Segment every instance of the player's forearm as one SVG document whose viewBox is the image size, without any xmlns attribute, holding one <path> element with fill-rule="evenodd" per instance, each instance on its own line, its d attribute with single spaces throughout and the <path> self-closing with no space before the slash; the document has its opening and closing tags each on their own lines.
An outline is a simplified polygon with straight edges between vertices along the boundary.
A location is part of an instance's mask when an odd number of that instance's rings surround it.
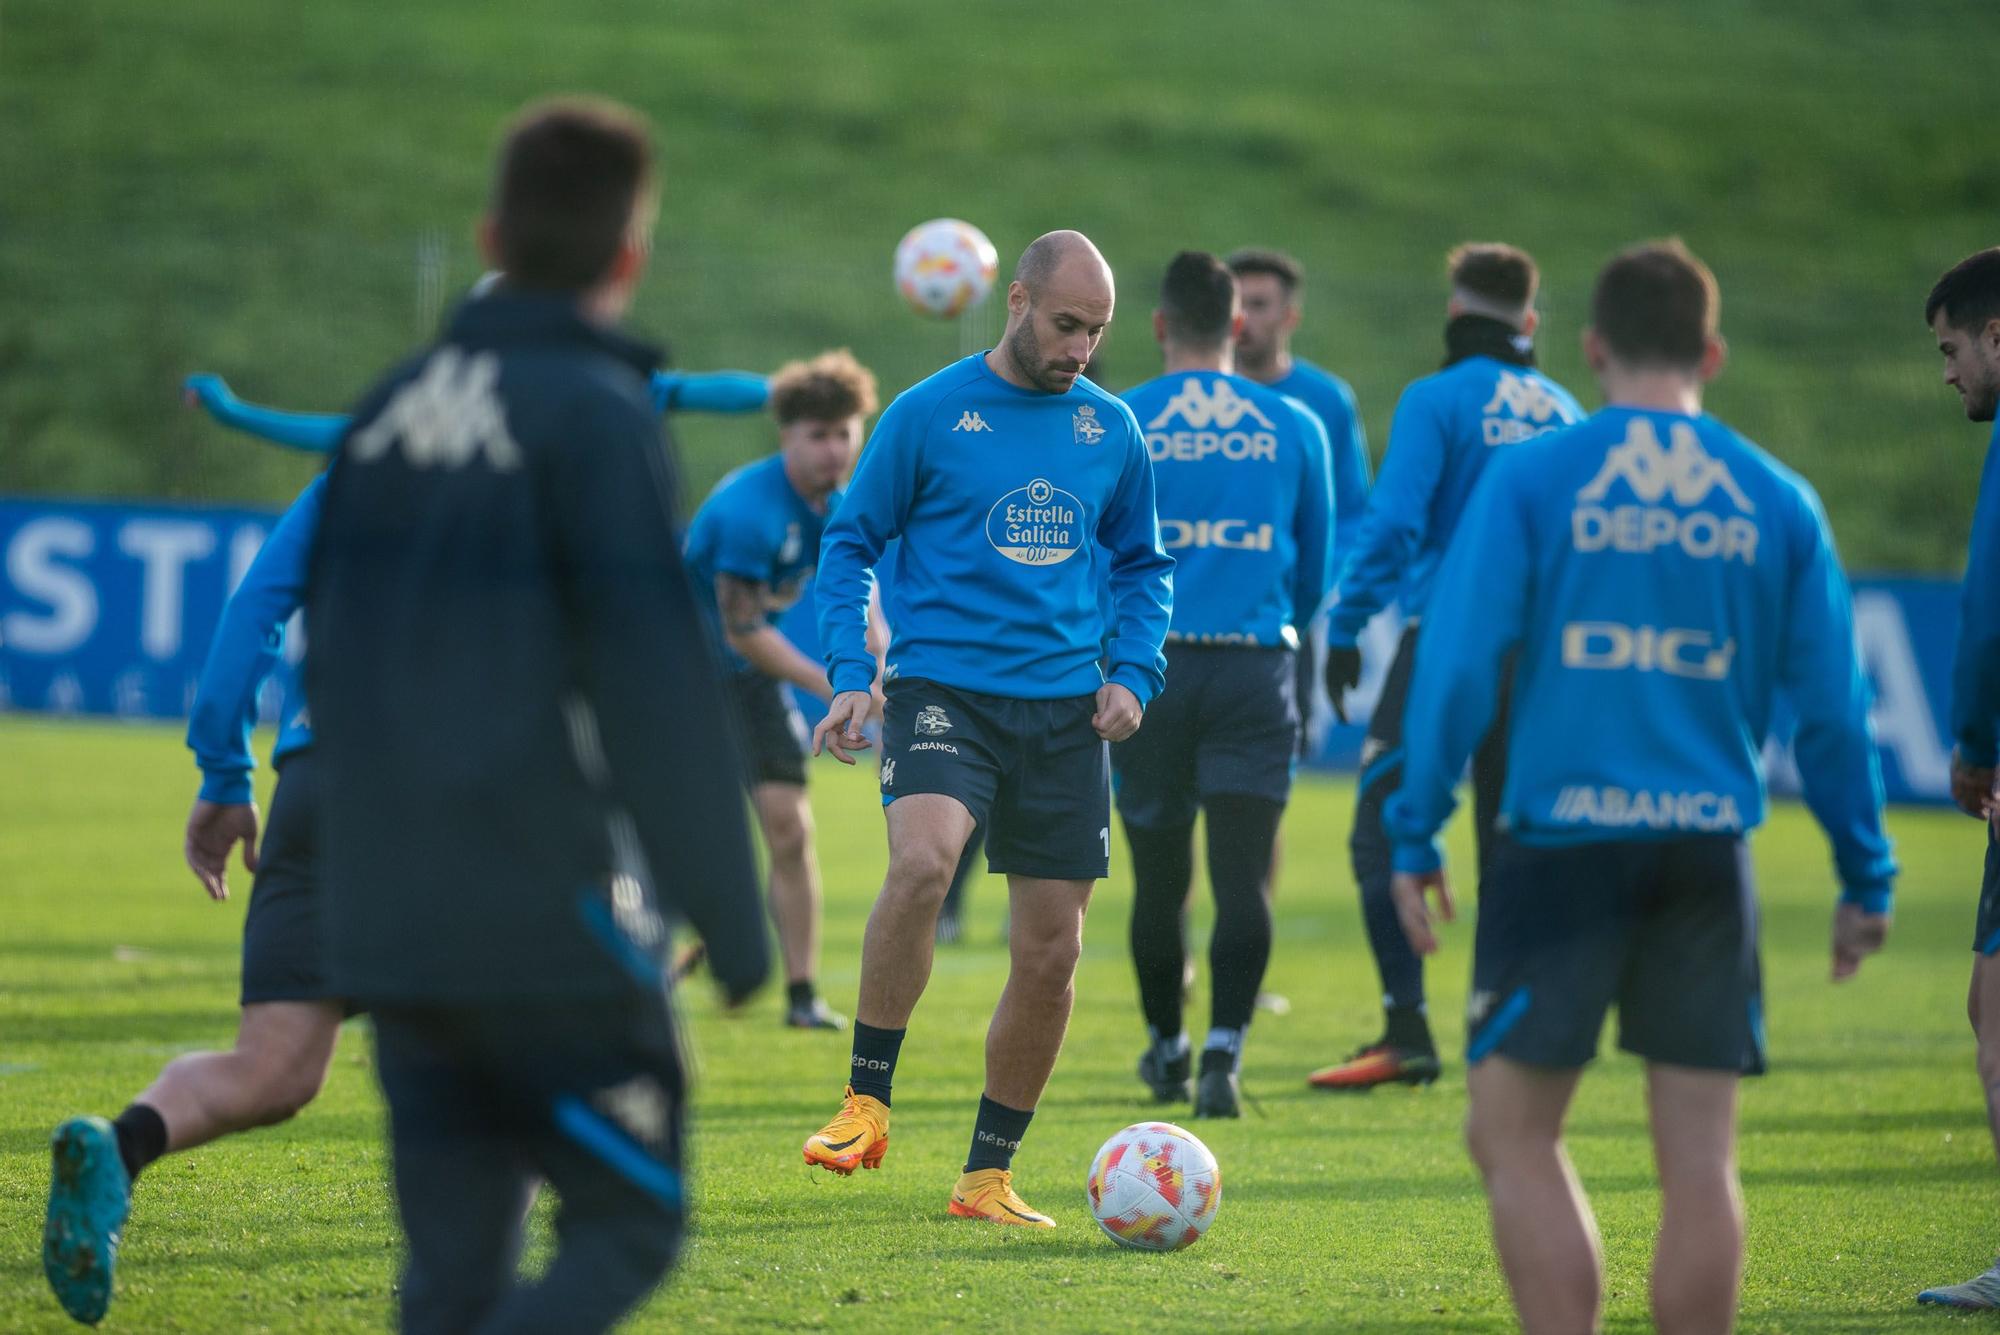
<svg viewBox="0 0 2000 1335">
<path fill-rule="evenodd" d="M 722 414 L 741 414 L 761 411 L 767 404 L 769 396 L 768 380 L 763 376 L 746 372 L 728 370 L 712 372 L 654 372 L 651 381 L 652 399 L 658 411 L 677 411 Z"/>
<path fill-rule="evenodd" d="M 726 632 L 730 646 L 754 668 L 764 676 L 796 686 L 824 700 L 831 700 L 832 693 L 824 670 L 803 653 L 775 627 L 763 623 L 755 629 L 728 628 Z"/>
<path fill-rule="evenodd" d="M 346 429 L 350 419 L 344 415 L 288 412 L 246 402 L 236 397 L 217 376 L 199 376 L 190 378 L 189 387 L 212 418 L 220 424 L 287 447 L 315 453 L 331 453 Z"/>
</svg>

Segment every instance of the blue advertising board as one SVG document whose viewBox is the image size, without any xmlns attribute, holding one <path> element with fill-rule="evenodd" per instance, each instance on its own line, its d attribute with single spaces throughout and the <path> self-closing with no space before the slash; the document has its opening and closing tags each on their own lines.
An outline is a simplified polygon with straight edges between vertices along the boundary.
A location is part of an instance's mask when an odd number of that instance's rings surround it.
<svg viewBox="0 0 2000 1335">
<path fill-rule="evenodd" d="M 171 719 L 184 718 L 223 603 L 251 562 L 278 514 L 261 509 L 0 498 L 0 710 Z M 1949 671 L 1957 618 L 1957 584 L 1947 580 L 1861 577 L 1853 581 L 1857 637 L 1875 693 L 1874 717 L 1887 791 L 1893 801 L 1932 803 L 1949 801 Z M 1349 724 L 1330 723 L 1321 701 L 1312 764 L 1350 769 L 1400 630 L 1393 612 L 1377 618 L 1364 634 L 1365 681 L 1350 697 Z M 1782 717 L 1767 755 L 1773 790 L 1796 792 L 1798 776 L 1782 743 L 1787 730 Z M 783 628 L 809 655 L 818 653 L 810 589 L 783 621 Z M 295 662 L 302 646 L 296 623 L 288 636 L 287 658 Z M 801 699 L 812 718 L 820 712 L 817 700 Z"/>
</svg>

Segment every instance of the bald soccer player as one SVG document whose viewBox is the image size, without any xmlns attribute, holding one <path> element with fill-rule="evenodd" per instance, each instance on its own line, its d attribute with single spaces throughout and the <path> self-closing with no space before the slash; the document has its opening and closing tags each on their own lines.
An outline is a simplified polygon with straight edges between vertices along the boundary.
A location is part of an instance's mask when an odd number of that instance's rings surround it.
<svg viewBox="0 0 2000 1335">
<path fill-rule="evenodd" d="M 935 920 L 963 847 L 983 828 L 990 869 L 1009 878 L 1010 973 L 987 1035 L 985 1083 L 965 1168 L 950 1197 L 950 1215 L 1016 1225 L 1054 1227 L 1013 1190 L 1011 1164 L 1058 1055 L 1070 1014 L 1084 914 L 1095 880 L 1107 874 L 1110 833 L 1108 743 L 1131 737 L 1162 682 L 1173 563 L 1161 546 L 1149 454 L 1131 410 L 1081 375 L 1113 315 L 1114 282 L 1101 253 L 1079 232 L 1043 235 L 1023 253 L 1008 291 L 1008 321 L 999 347 L 957 362 L 903 393 L 884 413 L 823 539 L 818 576 L 819 623 L 835 697 L 813 740 L 846 762 L 861 747 L 876 664 L 865 642 L 869 571 L 893 537 L 902 543 L 886 611 L 893 638 L 883 673 L 886 695 L 881 782 L 890 848 L 888 871 L 866 931 L 849 1084 L 839 1115 L 803 1144 L 805 1161 L 842 1174 L 879 1166 L 887 1149 L 891 1090 L 898 1052 L 931 970 Z M 1100 583 L 1108 579 L 1113 618 L 1107 645 L 1099 605 Z"/>
</svg>

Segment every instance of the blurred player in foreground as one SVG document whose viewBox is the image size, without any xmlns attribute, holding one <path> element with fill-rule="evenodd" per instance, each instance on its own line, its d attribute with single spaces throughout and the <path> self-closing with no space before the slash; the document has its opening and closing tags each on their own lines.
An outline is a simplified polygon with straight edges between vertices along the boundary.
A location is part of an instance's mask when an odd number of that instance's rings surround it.
<svg viewBox="0 0 2000 1335">
<path fill-rule="evenodd" d="M 1381 806 L 1399 782 L 1405 753 L 1405 703 L 1432 580 L 1482 472 L 1506 448 L 1577 420 L 1582 412 L 1568 392 L 1533 367 L 1538 272 L 1531 257 L 1511 245 L 1473 244 L 1454 249 L 1447 263 L 1450 284 L 1443 369 L 1407 386 L 1396 408 L 1383 467 L 1339 582 L 1337 600 L 1328 617 L 1326 683 L 1335 707 L 1362 676 L 1359 638 L 1368 621 L 1394 601 L 1409 621 L 1383 684 L 1363 747 L 1350 849 L 1368 940 L 1379 971 L 1385 1017 L 1383 1034 L 1341 1062 L 1311 1074 L 1310 1084 L 1330 1090 L 1366 1089 L 1386 1083 L 1424 1084 L 1436 1079 L 1440 1066 L 1427 1015 L 1422 964 L 1403 938 L 1390 896 L 1390 849 Z M 1476 834 L 1484 859 L 1505 774 L 1504 713 L 1473 758 Z"/>
<path fill-rule="evenodd" d="M 1163 542 L 1176 561 L 1165 684 L 1139 733 L 1112 748 L 1117 803 L 1132 851 L 1135 887 L 1129 936 L 1150 1040 L 1138 1074 L 1161 1102 L 1188 1099 L 1192 1047 L 1183 1026 L 1185 947 L 1181 914 L 1193 873 L 1194 818 L 1204 817 L 1208 876 L 1217 911 L 1210 945 L 1211 1025 L 1203 1045 L 1193 1110 L 1195 1117 L 1237 1117 L 1242 1049 L 1273 944 L 1268 890 L 1272 844 L 1292 786 L 1300 725 L 1294 666 L 1301 638 L 1330 586 L 1335 502 L 1323 425 L 1302 404 L 1231 373 L 1240 309 L 1232 270 L 1208 253 L 1188 251 L 1169 263 L 1153 321 L 1166 372 L 1123 395 L 1144 431 L 1152 461 Z"/>
<path fill-rule="evenodd" d="M 990 868 L 1009 877 L 1010 973 L 987 1036 L 985 1086 L 964 1171 L 950 1196 L 950 1214 L 1008 1224 L 1054 1227 L 1013 1190 L 1011 1163 L 1053 1067 L 1070 1017 L 1084 914 L 1095 880 L 1107 874 L 1110 835 L 1107 743 L 1129 738 L 1161 683 L 1172 561 L 1160 548 L 1151 467 L 1132 411 L 1079 375 L 1113 315 L 1113 276 L 1097 248 L 1078 232 L 1053 232 L 1024 250 L 1008 292 L 1008 321 L 999 346 L 955 363 L 899 396 L 883 415 L 822 545 L 818 606 L 834 699 L 813 740 L 844 760 L 861 746 L 877 664 L 866 643 L 868 574 L 892 537 L 903 538 L 887 608 L 890 630 L 881 780 L 890 847 L 889 868 L 866 931 L 849 1085 L 841 1112 L 803 1144 L 805 1161 L 842 1173 L 879 1166 L 887 1147 L 891 1089 L 898 1052 L 931 970 L 937 910 L 968 838 L 984 825 Z M 1117 623 L 1106 674 L 1098 581 L 1109 577 Z"/>
<path fill-rule="evenodd" d="M 684 1089 L 662 973 L 669 912 L 685 916 L 708 945 L 708 965 L 732 1001 L 758 986 L 770 966 L 726 695 L 680 548 L 668 462 L 645 383 L 656 354 L 616 331 L 646 263 L 654 195 L 651 145 L 637 117 L 608 103 L 565 101 L 532 107 L 508 131 L 480 241 L 507 281 L 457 312 L 439 342 L 366 395 L 331 469 L 307 593 L 308 691 L 322 767 L 321 833 L 334 985 L 373 1013 L 378 1077 L 388 1106 L 395 1189 L 409 1250 L 399 1301 L 406 1331 L 604 1330 L 644 1298 L 676 1256 L 686 1205 L 680 1163 Z M 536 1279 L 516 1275 L 528 1199 L 544 1178 L 560 1196 L 554 1257 Z"/>
<path fill-rule="evenodd" d="M 1417 953 L 1438 948 L 1427 892 L 1447 922 L 1454 912 L 1437 841 L 1461 770 L 1491 724 L 1505 662 L 1515 653 L 1503 818 L 1481 884 L 1468 1029 L 1469 1147 L 1485 1181 L 1496 1247 L 1525 1331 L 1595 1330 L 1603 1298 L 1600 1239 L 1561 1137 L 1566 1111 L 1611 1007 L 1618 1009 L 1619 1047 L 1644 1059 L 1662 1209 L 1652 1276 L 1652 1316 L 1663 1333 L 1729 1330 L 1742 1276 L 1744 1224 L 1735 1155 L 1738 1078 L 1764 1066 L 1756 907 L 1746 836 L 1764 817 L 1760 750 L 1780 691 L 1799 714 L 1795 745 L 1808 804 L 1829 835 L 1842 888 L 1831 924 L 1832 978 L 1848 978 L 1886 938 L 1894 867 L 1882 822 L 1882 789 L 1845 580 L 1817 496 L 1804 481 L 1700 409 L 1704 387 L 1724 362 L 1714 277 L 1676 241 L 1626 250 L 1599 274 L 1584 351 L 1608 404 L 1583 424 L 1500 453 L 1466 509 L 1429 601 L 1407 715 L 1405 776 L 1386 813 L 1394 842 L 1396 910 Z"/>
<path fill-rule="evenodd" d="M 2000 756 L 2000 597 L 2000 427 L 1990 439 L 1973 520 L 1961 600 L 1961 617 L 1952 681 L 1953 797 L 1963 811 L 1988 822 L 1988 845 L 1973 941 L 1974 959 L 1967 1009 L 1976 1039 L 1978 1069 L 1996 1150 L 2000 1154 L 2000 834 L 1996 834 L 1995 765 Z M 1992 423 L 2000 406 L 2000 247 L 1973 254 L 1942 276 L 1929 294 L 1924 311 L 1944 360 L 1946 383 L 1959 393 L 1968 420 Z M 2000 1260 L 1968 1282 L 1922 1291 L 1918 1301 L 1971 1309 L 2000 1308 Z"/>
<path fill-rule="evenodd" d="M 844 349 L 781 368 L 772 379 L 771 406 L 778 425 L 779 452 L 729 473 L 703 503 L 688 528 L 688 565 L 727 650 L 727 686 L 740 722 L 753 803 L 769 855 L 769 906 L 780 944 L 788 987 L 785 1024 L 804 1029 L 840 1029 L 846 1023 L 817 994 L 814 982 L 819 954 L 822 879 L 814 848 L 812 810 L 806 792 L 808 734 L 788 687 L 831 699 L 825 671 L 787 639 L 776 623 L 811 581 L 824 529 L 862 444 L 865 421 L 877 408 L 875 378 Z"/>
<path fill-rule="evenodd" d="M 243 930 L 239 1030 L 231 1051 L 191 1053 L 175 1058 L 117 1119 L 74 1117 L 56 1128 L 44 1247 L 45 1274 L 66 1312 L 93 1325 L 107 1310 L 133 1185 L 142 1170 L 164 1154 L 189 1150 L 228 1134 L 285 1121 L 314 1099 L 325 1080 L 344 1009 L 325 976 L 316 854 L 317 766 L 303 700 L 290 675 L 271 762 L 280 774 L 259 852 L 259 812 L 252 795 L 252 738 L 261 686 L 280 662 L 286 625 L 303 600 L 307 555 L 317 526 L 323 478 L 309 485 L 275 527 L 225 606 L 199 680 L 187 737 L 204 777 L 185 828 L 184 857 L 213 900 L 227 899 L 227 862 L 240 841 L 244 865 L 255 877 Z"/>
</svg>

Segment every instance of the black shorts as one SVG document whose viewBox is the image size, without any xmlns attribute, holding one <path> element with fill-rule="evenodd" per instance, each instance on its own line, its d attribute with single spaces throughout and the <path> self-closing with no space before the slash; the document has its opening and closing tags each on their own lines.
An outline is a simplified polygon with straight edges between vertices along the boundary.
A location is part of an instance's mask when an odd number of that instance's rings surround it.
<svg viewBox="0 0 2000 1335">
<path fill-rule="evenodd" d="M 1575 1069 L 1594 1059 L 1606 1011 L 1615 1003 L 1619 1013 L 1619 1047 L 1651 1062 L 1756 1075 L 1764 1068 L 1757 916 L 1747 843 L 1738 837 L 1718 836 L 1595 842 L 1554 848 L 1525 846 L 1500 835 L 1481 879 L 1472 995 L 1468 1005 L 1468 1063 L 1496 1054 L 1536 1066 Z"/>
<path fill-rule="evenodd" d="M 317 767 L 311 749 L 295 752 L 284 760 L 271 803 L 243 930 L 240 1005 L 279 1001 L 321 1001 L 334 999 L 327 971 L 316 860 Z"/>
<path fill-rule="evenodd" d="M 880 781 L 885 806 L 901 796 L 943 794 L 963 802 L 985 834 L 990 872 L 1060 880 L 1095 880 L 1108 874 L 1109 822 L 1109 765 L 1106 745 L 1090 724 L 1096 708 L 1094 695 L 1044 700 L 1018 699 L 965 691 L 920 679 L 898 679 L 887 684 Z"/>
<path fill-rule="evenodd" d="M 2000 953 L 2000 842 L 1996 842 L 1990 823 L 1988 829 L 1989 837 L 1980 899 L 1975 927 L 1974 950 L 1983 955 L 1992 956 Z"/>
<path fill-rule="evenodd" d="M 746 777 L 751 784 L 770 783 L 806 784 L 807 777 L 806 753 L 809 747 L 809 731 L 785 684 L 758 673 L 736 673 L 729 677 L 729 692 L 735 706 L 743 745 Z"/>
<path fill-rule="evenodd" d="M 1192 825 L 1202 799 L 1223 794 L 1259 797 L 1282 803 L 1288 800 L 1295 772 L 1300 719 L 1295 664 L 1301 656 L 1281 647 L 1170 645 L 1164 689 L 1146 710 L 1140 731 L 1111 749 L 1117 807 L 1125 822 L 1141 828 L 1168 828 Z"/>
</svg>

